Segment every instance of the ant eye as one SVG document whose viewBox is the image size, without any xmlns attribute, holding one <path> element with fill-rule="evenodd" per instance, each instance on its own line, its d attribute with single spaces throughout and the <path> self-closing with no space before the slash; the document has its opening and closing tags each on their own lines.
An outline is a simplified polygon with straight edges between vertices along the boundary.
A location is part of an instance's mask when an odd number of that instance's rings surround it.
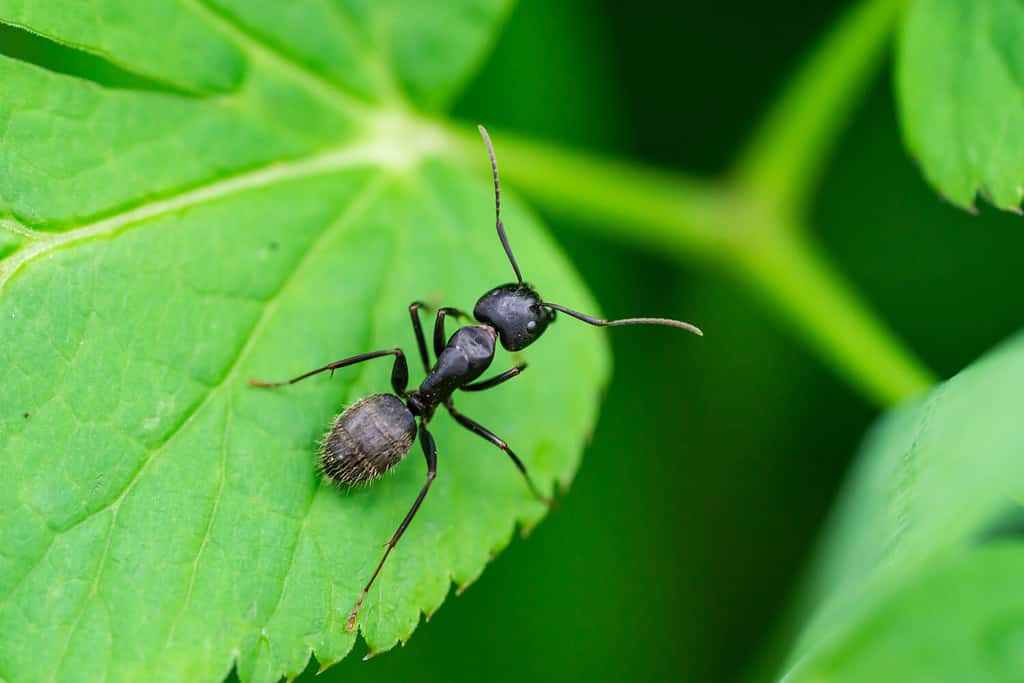
<svg viewBox="0 0 1024 683">
<path fill-rule="evenodd" d="M 526 326 L 527 330 L 531 332 L 535 330 L 537 325 L 535 321 L 532 320 L 528 322 Z"/>
</svg>

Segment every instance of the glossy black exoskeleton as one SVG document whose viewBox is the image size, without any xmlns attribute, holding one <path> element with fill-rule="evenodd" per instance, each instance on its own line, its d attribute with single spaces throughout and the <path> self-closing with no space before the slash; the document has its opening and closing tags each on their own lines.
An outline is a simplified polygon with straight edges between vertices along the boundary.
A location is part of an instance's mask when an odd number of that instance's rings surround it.
<svg viewBox="0 0 1024 683">
<path fill-rule="evenodd" d="M 479 299 L 474 308 L 473 317 L 497 330 L 503 347 L 510 351 L 517 351 L 526 347 L 539 337 L 556 317 L 554 311 L 543 306 L 540 296 L 527 284 L 507 284 L 492 289 Z"/>
<path fill-rule="evenodd" d="M 459 424 L 505 452 L 518 469 L 534 497 L 549 506 L 552 501 L 538 490 L 520 459 L 505 441 L 454 408 L 453 392 L 488 390 L 520 374 L 527 366 L 521 363 L 488 379 L 477 381 L 492 363 L 498 342 L 508 351 L 521 351 L 539 338 L 560 312 L 595 326 L 650 324 L 672 326 L 702 335 L 699 329 L 688 323 L 664 318 L 632 318 L 607 321 L 543 300 L 537 291 L 524 281 L 508 241 L 501 218 L 498 170 L 491 141 L 484 127 L 478 127 L 488 149 L 494 184 L 497 233 L 515 274 L 517 282 L 496 287 L 479 298 L 472 313 L 478 324 L 462 326 L 446 339 L 445 320 L 447 316 L 469 318 L 457 309 L 442 307 L 436 311 L 432 343 L 436 360 L 431 364 L 419 313 L 428 306 L 416 301 L 408 307 L 426 377 L 417 389 L 408 390 L 408 365 L 403 351 L 397 348 L 366 353 L 339 360 L 284 382 L 249 381 L 253 386 L 268 387 L 292 384 L 322 372 L 328 372 L 378 357 L 394 356 L 391 377 L 393 394 L 375 394 L 357 402 L 340 414 L 322 442 L 320 465 L 325 476 L 340 483 L 354 484 L 376 480 L 403 458 L 419 435 L 427 466 L 427 479 L 407 514 L 387 544 L 379 562 L 349 616 L 346 629 L 352 630 L 364 599 L 390 553 L 414 517 L 436 475 L 437 446 L 426 426 L 441 405 Z"/>
</svg>

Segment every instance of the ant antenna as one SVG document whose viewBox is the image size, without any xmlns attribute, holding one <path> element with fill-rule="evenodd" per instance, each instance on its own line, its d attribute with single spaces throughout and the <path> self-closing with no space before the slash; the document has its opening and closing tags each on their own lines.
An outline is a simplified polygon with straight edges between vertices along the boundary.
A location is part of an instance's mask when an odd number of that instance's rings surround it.
<svg viewBox="0 0 1024 683">
<path fill-rule="evenodd" d="M 491 140 L 487 131 L 482 125 L 478 125 L 478 129 L 486 145 L 489 154 L 492 170 L 495 192 L 496 225 L 497 233 L 515 273 L 519 285 L 523 287 L 524 283 L 520 269 L 510 247 L 500 215 L 500 198 L 499 177 L 496 159 Z"/>
<path fill-rule="evenodd" d="M 658 318 L 632 318 L 613 320 L 609 321 L 584 314 L 557 304 L 542 302 L 541 306 L 559 311 L 592 325 L 602 327 L 649 324 L 673 327 L 688 331 L 699 336 L 703 336 L 702 330 L 696 326 L 685 322 L 672 319 Z"/>
</svg>

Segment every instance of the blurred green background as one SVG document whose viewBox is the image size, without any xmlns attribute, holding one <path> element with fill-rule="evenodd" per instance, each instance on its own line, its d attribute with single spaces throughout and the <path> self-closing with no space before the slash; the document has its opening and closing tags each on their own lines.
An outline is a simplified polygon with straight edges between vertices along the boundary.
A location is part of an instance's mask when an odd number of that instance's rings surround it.
<svg viewBox="0 0 1024 683">
<path fill-rule="evenodd" d="M 404 648 L 361 662 L 365 648 L 316 679 L 331 681 L 508 681 L 535 680 L 644 681 L 748 681 L 776 634 L 845 470 L 876 411 L 803 348 L 755 297 L 715 271 L 689 268 L 596 236 L 583 226 L 545 217 L 610 316 L 657 314 L 693 320 L 708 333 L 700 343 L 653 329 L 627 328 L 609 333 L 616 364 L 597 430 L 571 492 L 527 540 L 516 540 L 466 593 L 450 599 Z M 739 1 L 720 9 L 708 3 L 520 0 L 485 66 L 456 107 L 458 119 L 700 175 L 722 173 L 802 57 L 851 2 Z M 813 214 L 823 249 L 897 333 L 937 372 L 947 377 L 1016 329 L 1017 311 L 1006 302 L 1021 295 L 1024 237 L 1017 218 L 985 208 L 976 218 L 942 203 L 924 183 L 900 142 L 888 65 L 859 106 L 822 183 Z"/>
</svg>

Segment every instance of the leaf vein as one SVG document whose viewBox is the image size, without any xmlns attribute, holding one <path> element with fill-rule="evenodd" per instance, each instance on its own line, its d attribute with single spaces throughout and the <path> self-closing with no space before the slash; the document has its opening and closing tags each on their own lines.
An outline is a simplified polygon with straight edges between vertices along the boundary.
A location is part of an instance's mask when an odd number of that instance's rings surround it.
<svg viewBox="0 0 1024 683">
<path fill-rule="evenodd" d="M 97 594 L 98 585 L 103 573 L 118 513 L 120 508 L 118 506 L 113 512 L 96 573 L 91 584 L 89 592 L 83 601 L 74 622 L 69 630 L 63 646 L 61 655 L 57 658 L 55 666 L 52 671 L 50 678 L 51 683 L 55 680 L 68 654 L 73 637 L 78 628 L 90 602 Z"/>
<path fill-rule="evenodd" d="M 335 108 L 342 112 L 364 116 L 370 114 L 367 105 L 341 88 L 339 84 L 313 69 L 294 56 L 267 41 L 256 34 L 248 27 L 224 11 L 212 6 L 205 0 L 192 0 L 190 4 L 214 26 L 229 36 L 244 50 L 252 56 L 274 64 L 281 70 L 287 72 L 292 78 L 293 82 L 304 85 L 309 92 L 313 93 L 330 102 Z"/>
<path fill-rule="evenodd" d="M 276 309 L 281 296 L 320 249 L 324 242 L 346 229 L 366 209 L 385 187 L 387 176 L 382 174 L 369 181 L 359 198 L 349 204 L 337 219 L 333 221 L 309 247 L 290 274 L 268 301 L 260 318 L 247 335 L 247 340 L 231 365 L 228 376 L 210 392 L 210 396 L 226 384 L 252 346 L 253 340 L 259 336 Z M 223 479 L 222 479 L 205 533 L 192 568 L 187 593 L 182 605 L 174 619 L 164 644 L 164 651 L 171 643 L 175 629 L 190 600 L 202 553 L 206 546 L 215 520 L 216 510 L 223 492 Z M 293 549 L 293 553 L 298 544 L 299 535 L 308 518 L 308 511 L 316 494 L 315 490 L 307 503 Z M 226 459 L 228 423 L 224 425 L 225 433 L 222 442 L 222 457 Z M 285 575 L 290 573 L 291 561 Z M 230 418 L 230 402 L 227 409 Z"/>
<path fill-rule="evenodd" d="M 162 649 L 166 650 L 171 643 L 180 617 L 191 600 L 199 563 L 205 549 L 208 544 L 213 525 L 216 518 L 224 485 L 226 469 L 227 451 L 227 436 L 230 429 L 231 411 L 230 397 L 225 405 L 225 418 L 224 431 L 221 442 L 221 456 L 218 468 L 218 481 L 217 488 L 200 545 L 193 563 L 186 592 L 181 608 L 172 620 L 169 631 Z"/>
<path fill-rule="evenodd" d="M 302 532 L 308 528 L 309 514 L 316 497 L 324 487 L 318 487 L 309 498 L 306 508 L 302 516 L 303 521 L 298 530 L 293 548 L 289 566 L 282 581 L 282 587 L 275 605 L 264 623 L 269 624 L 282 603 L 290 574 L 293 567 L 294 557 L 302 538 Z M 371 324 L 368 330 L 367 337 L 364 347 L 369 348 L 378 334 L 376 325 L 372 323 L 385 317 L 380 314 L 380 306 L 389 298 L 385 295 L 393 281 L 385 277 L 379 283 L 375 294 L 372 300 L 378 302 L 370 317 Z M 389 264 L 396 264 L 400 251 L 399 242 L 396 240 L 388 259 Z M 359 381 L 366 371 L 366 366 L 359 366 L 358 374 L 351 386 L 358 386 Z M 324 566 L 325 576 L 331 576 L 330 567 Z M 388 267 L 382 272 L 387 272 L 392 269 Z M 333 490 L 332 486 L 327 490 Z"/>
<path fill-rule="evenodd" d="M 415 161 L 415 155 L 429 150 L 410 151 L 408 147 L 400 148 L 392 140 L 371 138 L 360 143 L 289 161 L 274 162 L 254 170 L 220 179 L 156 201 L 145 204 L 63 233 L 49 235 L 29 244 L 0 262 L 0 290 L 26 264 L 57 249 L 86 240 L 119 234 L 124 229 L 152 219 L 218 200 L 246 191 L 302 178 L 327 174 L 348 168 L 374 165 L 390 167 Z"/>
<path fill-rule="evenodd" d="M 44 236 L 44 234 L 31 229 L 24 225 L 19 221 L 9 217 L 0 219 L 0 229 L 3 229 L 17 236 L 29 239 L 38 239 Z"/>
</svg>

